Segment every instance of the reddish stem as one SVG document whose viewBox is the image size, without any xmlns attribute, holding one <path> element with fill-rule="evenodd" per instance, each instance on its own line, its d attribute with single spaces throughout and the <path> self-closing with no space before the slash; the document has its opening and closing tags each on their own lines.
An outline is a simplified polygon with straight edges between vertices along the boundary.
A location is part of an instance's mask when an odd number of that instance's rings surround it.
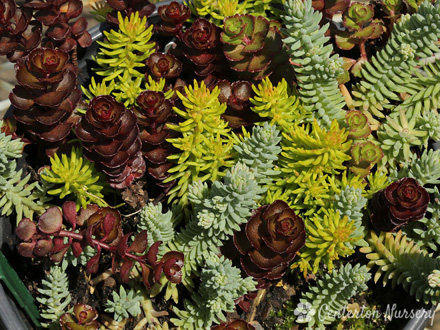
<svg viewBox="0 0 440 330">
<path fill-rule="evenodd" d="M 359 45 L 360 49 L 361 58 L 366 59 L 368 58 L 367 55 L 365 46 L 366 40 L 362 41 Z"/>
</svg>

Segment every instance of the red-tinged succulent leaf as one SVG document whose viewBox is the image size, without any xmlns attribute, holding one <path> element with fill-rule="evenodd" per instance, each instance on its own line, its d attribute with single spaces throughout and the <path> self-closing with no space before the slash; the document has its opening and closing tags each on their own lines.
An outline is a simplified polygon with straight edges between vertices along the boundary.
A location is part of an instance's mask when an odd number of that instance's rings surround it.
<svg viewBox="0 0 440 330">
<path fill-rule="evenodd" d="M 76 84 L 76 75 L 70 71 L 66 71 L 64 75 L 62 80 L 57 84 L 55 91 L 48 92 L 40 96 L 35 99 L 35 103 L 42 106 L 48 107 L 52 107 L 60 105 L 62 101 L 68 97 L 72 92 L 75 88 Z"/>
<path fill-rule="evenodd" d="M 264 222 L 262 218 L 261 217 L 261 211 L 264 206 L 259 208 L 258 208 L 254 215 L 250 218 L 246 225 L 245 230 L 247 239 L 254 249 L 260 249 L 262 244 L 263 244 L 263 239 L 262 241 L 260 230 L 265 230 L 264 226 Z"/>
<path fill-rule="evenodd" d="M 237 319 L 228 323 L 222 323 L 218 325 L 211 327 L 211 330 L 255 330 L 255 327 L 250 324 L 242 319 Z"/>
<path fill-rule="evenodd" d="M 168 78 L 166 79 L 174 78 L 180 75 L 182 69 L 182 65 L 180 61 L 176 57 L 171 54 L 166 54 L 157 52 L 150 55 L 147 61 L 147 64 L 152 74 L 157 78 Z"/>
<path fill-rule="evenodd" d="M 59 246 L 57 252 L 50 252 L 50 260 L 52 260 L 54 262 L 61 262 L 65 254 L 69 248 L 71 244 L 67 244 L 63 246 Z"/>
<path fill-rule="evenodd" d="M 175 25 L 183 24 L 191 15 L 190 9 L 186 6 L 175 1 L 172 1 L 169 5 L 165 6 L 160 6 L 158 9 L 158 14 L 163 21 L 171 23 Z"/>
<path fill-rule="evenodd" d="M 133 242 L 128 251 L 141 254 L 145 252 L 145 251 L 148 247 L 148 241 L 147 236 L 148 238 L 148 232 L 147 230 L 143 230 L 136 236 Z"/>
<path fill-rule="evenodd" d="M 345 118 L 346 122 L 349 127 L 349 137 L 357 139 L 365 138 L 371 134 L 371 128 L 369 124 L 368 119 L 362 112 L 356 110 L 352 110 L 346 113 Z"/>
<path fill-rule="evenodd" d="M 98 315 L 99 315 L 95 309 L 89 305 L 80 303 L 75 305 L 73 309 L 73 313 L 75 316 L 79 324 L 88 324 L 97 319 Z"/>
<path fill-rule="evenodd" d="M 87 19 L 84 17 L 82 17 L 76 21 L 72 26 L 71 29 L 73 34 L 77 36 L 81 35 L 87 31 Z"/>
<path fill-rule="evenodd" d="M 367 59 L 363 57 L 361 57 L 353 66 L 351 69 L 351 73 L 356 77 L 360 77 L 360 73 L 363 66 L 363 65 Z"/>
<path fill-rule="evenodd" d="M 335 14 L 344 12 L 348 7 L 349 6 L 351 1 L 349 0 L 326 0 L 325 3 L 325 13 L 331 16 Z"/>
<path fill-rule="evenodd" d="M 366 27 L 358 30 L 352 34 L 352 38 L 360 39 L 363 40 L 372 39 L 376 39 L 380 37 L 386 30 L 385 26 L 381 20 L 377 19 L 375 19 Z"/>
<path fill-rule="evenodd" d="M 343 18 L 343 25 L 351 30 L 357 30 L 365 26 L 373 20 L 374 14 L 374 8 L 370 5 L 362 3 L 357 2 L 353 2 L 349 7 L 344 13 L 342 18 Z"/>
<path fill-rule="evenodd" d="M 52 234 L 56 233 L 60 231 L 62 227 L 63 217 L 61 212 L 59 208 L 57 207 L 52 207 L 48 209 L 39 217 L 38 225 L 38 229 L 42 232 L 46 234 Z"/>
<path fill-rule="evenodd" d="M 68 6 L 66 14 L 66 20 L 68 20 L 77 17 L 82 13 L 83 7 L 82 1 L 78 0 L 69 0 L 68 2 Z"/>
<path fill-rule="evenodd" d="M 98 247 L 98 253 L 89 260 L 86 265 L 86 269 L 89 274 L 93 274 L 97 272 L 99 268 L 100 253 L 100 249 Z"/>
<path fill-rule="evenodd" d="M 133 267 L 134 262 L 132 260 L 128 259 L 125 259 L 121 267 L 120 272 L 122 282 L 127 283 L 128 283 L 129 279 L 130 272 L 132 267 Z"/>
<path fill-rule="evenodd" d="M 340 31 L 342 32 L 338 32 L 335 36 L 335 40 L 337 47 L 343 50 L 351 50 L 354 46 L 358 44 L 358 40 L 353 38 L 351 38 L 351 33 L 347 31 Z"/>
<path fill-rule="evenodd" d="M 30 109 L 35 103 L 34 99 L 34 95 L 31 94 L 28 90 L 21 86 L 17 85 L 12 91 L 9 96 L 9 98 L 12 104 L 15 107 L 19 109 L 26 110 Z"/>
<path fill-rule="evenodd" d="M 77 216 L 76 207 L 76 203 L 72 201 L 67 201 L 63 203 L 62 208 L 63 213 L 64 217 L 69 223 L 72 227 L 73 230 L 75 230 L 76 226 L 76 220 Z"/>
<path fill-rule="evenodd" d="M 155 265 L 157 262 L 157 255 L 159 251 L 159 246 L 163 243 L 160 241 L 158 241 L 152 244 L 152 245 L 145 256 L 146 261 L 151 265 Z"/>
<path fill-rule="evenodd" d="M 69 25 L 65 23 L 60 23 L 62 24 L 57 24 L 52 26 L 47 30 L 46 35 L 50 38 L 56 41 L 59 41 L 65 39 L 68 35 L 70 31 L 70 27 Z"/>
<path fill-rule="evenodd" d="M 102 241 L 111 242 L 115 237 L 115 228 L 117 225 L 117 220 L 114 214 L 112 213 L 106 213 L 102 221 L 102 227 L 103 235 L 101 239 Z M 109 237 L 113 232 L 114 236 Z"/>
<path fill-rule="evenodd" d="M 180 283 L 182 276 L 182 270 L 184 263 L 184 256 L 183 252 L 173 251 L 168 252 L 162 257 L 161 262 L 164 262 L 163 269 L 164 273 L 168 280 L 174 283 Z"/>
<path fill-rule="evenodd" d="M 317 11 L 319 11 L 323 9 L 325 4 L 325 1 L 323 0 L 312 0 L 312 7 Z"/>
<path fill-rule="evenodd" d="M 33 236 L 33 235 L 37 233 L 37 228 L 34 222 L 32 221 L 28 218 L 23 218 L 19 223 L 15 231 L 17 235 L 21 240 L 26 241 L 30 240 Z"/>
<path fill-rule="evenodd" d="M 199 18 L 195 21 L 194 21 L 190 28 L 186 30 L 182 36 L 182 40 L 185 44 L 185 45 L 191 49 L 203 50 L 214 49 L 219 44 L 220 38 L 220 34 L 221 30 L 214 24 L 203 18 Z"/>
<path fill-rule="evenodd" d="M 44 256 L 50 252 L 53 246 L 52 239 L 48 238 L 44 238 L 37 240 L 37 241 L 33 250 L 33 254 L 36 256 L 40 257 Z"/>
<path fill-rule="evenodd" d="M 154 264 L 153 273 L 153 279 L 155 283 L 159 283 L 161 279 L 161 277 L 163 270 L 164 263 L 162 262 L 160 262 L 155 265 Z"/>
<path fill-rule="evenodd" d="M 23 242 L 19 244 L 18 249 L 19 254 L 25 257 L 28 257 L 31 258 L 36 256 L 33 253 L 36 243 L 36 241 L 32 241 L 30 242 Z"/>
<path fill-rule="evenodd" d="M 88 204 L 86 208 L 85 209 L 81 208 L 77 218 L 77 222 L 78 226 L 83 226 L 84 224 L 88 219 L 88 218 L 99 210 L 99 206 L 95 204 Z"/>
<path fill-rule="evenodd" d="M 118 249 L 117 250 L 119 255 L 123 257 L 125 256 L 128 250 L 128 240 L 130 237 L 132 233 L 127 233 L 129 234 L 124 235 L 120 241 L 118 245 Z"/>
<path fill-rule="evenodd" d="M 283 258 L 278 254 L 265 245 L 260 248 L 261 249 L 250 251 L 248 254 L 251 260 L 259 267 L 264 270 L 270 270 L 282 262 Z"/>
<path fill-rule="evenodd" d="M 245 272 L 248 276 L 251 276 L 257 279 L 260 279 L 265 277 L 269 272 L 269 270 L 265 270 L 255 264 L 248 255 L 246 255 L 240 259 L 240 263 L 241 267 Z"/>
<path fill-rule="evenodd" d="M 146 265 L 142 263 L 140 263 L 142 270 L 142 277 L 143 281 L 147 288 L 148 289 L 150 289 L 151 288 L 154 281 L 153 276 L 153 272 L 151 268 L 150 268 Z"/>
<path fill-rule="evenodd" d="M 76 258 L 79 257 L 83 250 L 83 246 L 81 242 L 73 241 L 71 245 L 73 254 Z"/>
</svg>

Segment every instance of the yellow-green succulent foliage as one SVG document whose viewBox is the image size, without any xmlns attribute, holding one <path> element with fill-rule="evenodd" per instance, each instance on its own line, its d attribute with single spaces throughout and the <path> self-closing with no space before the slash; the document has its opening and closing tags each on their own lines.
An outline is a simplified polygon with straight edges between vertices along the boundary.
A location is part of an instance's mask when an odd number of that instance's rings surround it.
<svg viewBox="0 0 440 330">
<path fill-rule="evenodd" d="M 104 77 L 101 83 L 92 82 L 89 86 L 89 91 L 83 88 L 84 93 L 90 98 L 100 95 L 106 94 L 114 96 L 116 100 L 123 103 L 126 107 L 130 107 L 134 105 L 138 95 L 144 90 L 142 86 L 145 82 L 145 75 L 137 69 L 145 67 L 145 61 L 154 51 L 155 42 L 150 42 L 153 26 L 147 27 L 147 17 L 140 19 L 138 12 L 132 13 L 130 17 L 122 18 L 122 16 L 118 11 L 119 31 L 112 30 L 109 32 L 104 31 L 107 40 L 102 42 L 98 41 L 100 48 L 95 59 L 96 63 L 101 66 L 96 70 L 96 74 Z M 111 84 L 106 86 L 107 81 Z"/>
<path fill-rule="evenodd" d="M 188 187 L 190 183 L 200 180 L 203 182 L 220 178 L 225 175 L 225 169 L 230 167 L 234 164 L 233 155 L 233 147 L 235 140 L 227 123 L 220 117 L 226 111 L 226 105 L 218 100 L 219 90 L 217 86 L 211 91 L 207 88 L 204 82 L 199 83 L 194 79 L 194 86 L 185 87 L 185 95 L 179 92 L 177 94 L 182 102 L 183 109 L 174 106 L 174 110 L 184 121 L 176 125 L 168 124 L 169 128 L 180 133 L 181 137 L 166 140 L 180 151 L 167 158 L 177 164 L 167 171 L 171 174 L 163 183 L 177 180 L 176 186 L 168 192 L 171 200 L 177 197 L 180 199 L 179 203 L 186 204 Z"/>
<path fill-rule="evenodd" d="M 324 263 L 330 273 L 334 267 L 333 261 L 346 257 L 354 253 L 354 247 L 357 242 L 362 240 L 363 234 L 358 232 L 353 219 L 351 222 L 347 216 L 341 217 L 340 212 L 330 208 L 325 208 L 323 216 L 315 215 L 309 218 L 305 218 L 307 236 L 305 246 L 300 251 L 300 261 L 294 264 L 293 268 L 299 267 L 302 272 L 306 272 L 309 264 L 311 264 L 311 269 L 312 273 L 317 273 L 320 268 L 320 262 Z"/>
<path fill-rule="evenodd" d="M 40 176 L 46 184 L 48 189 L 47 193 L 51 195 L 58 195 L 60 199 L 71 198 L 75 200 L 77 208 L 86 208 L 89 203 L 94 203 L 100 206 L 108 206 L 108 204 L 104 201 L 102 191 L 107 185 L 104 175 L 96 170 L 93 163 L 83 158 L 81 150 L 74 147 L 69 157 L 65 154 L 61 154 L 61 158 L 56 154 L 50 158 L 51 166 L 43 170 Z"/>
<path fill-rule="evenodd" d="M 440 257 L 434 258 L 421 249 L 414 241 L 410 240 L 400 231 L 396 234 L 382 232 L 379 236 L 372 230 L 370 236 L 367 240 L 370 246 L 359 249 L 361 252 L 366 253 L 366 257 L 370 260 L 367 266 L 369 268 L 378 267 L 374 276 L 374 281 L 378 282 L 381 277 L 384 287 L 390 280 L 393 289 L 397 284 L 402 284 L 404 288 L 410 295 L 415 296 L 417 301 L 422 301 L 426 303 L 437 304 L 440 299 Z"/>
<path fill-rule="evenodd" d="M 307 116 L 307 112 L 300 103 L 295 91 L 288 87 L 288 85 L 284 78 L 275 87 L 269 79 L 270 78 L 265 78 L 260 84 L 251 86 L 255 93 L 254 97 L 250 98 L 250 102 L 254 105 L 250 108 L 261 117 L 269 119 L 271 125 L 277 125 L 286 133 L 290 131 L 290 129 L 294 123 L 302 123 Z"/>
</svg>

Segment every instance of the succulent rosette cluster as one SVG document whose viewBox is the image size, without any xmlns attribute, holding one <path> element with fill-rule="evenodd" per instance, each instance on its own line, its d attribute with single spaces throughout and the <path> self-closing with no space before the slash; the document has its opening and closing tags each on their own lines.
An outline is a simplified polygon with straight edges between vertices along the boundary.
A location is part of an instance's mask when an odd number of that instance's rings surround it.
<svg viewBox="0 0 440 330">
<path fill-rule="evenodd" d="M 116 189 L 123 189 L 130 185 L 134 180 L 142 177 L 145 172 L 146 168 L 141 149 L 142 145 L 137 124 L 137 119 L 135 114 L 121 103 L 117 102 L 112 96 L 105 95 L 93 98 L 90 102 L 87 111 L 78 124 L 75 130 L 76 134 L 83 144 L 85 150 L 84 155 L 91 161 L 95 162 L 103 172 L 107 175 L 110 186 Z"/>
<path fill-rule="evenodd" d="M 242 225 L 240 231 L 235 232 L 233 239 L 233 246 L 229 245 L 227 250 L 231 249 L 236 251 L 224 251 L 231 254 L 229 255 L 238 257 L 241 266 L 245 273 L 259 281 L 260 287 L 268 286 L 269 281 L 278 279 L 282 277 L 286 271 L 290 262 L 295 258 L 296 254 L 305 243 L 306 235 L 304 221 L 289 207 L 287 203 L 281 200 L 277 200 L 271 204 L 257 208 L 254 213 L 247 223 Z"/>
<path fill-rule="evenodd" d="M 224 67 L 224 63 L 222 63 L 223 55 L 221 48 L 220 37 L 221 29 L 216 25 L 203 18 L 199 18 L 193 22 L 192 25 L 183 32 L 180 38 L 182 44 L 180 48 L 183 54 L 189 61 L 188 65 L 185 69 L 189 72 L 192 70 L 198 77 L 206 77 L 214 71 L 219 72 Z"/>
<path fill-rule="evenodd" d="M 272 73 L 277 62 L 277 57 L 283 57 L 282 48 L 282 40 L 280 32 L 279 34 L 280 23 L 276 21 L 269 21 L 263 17 L 246 14 L 240 14 L 232 16 L 226 18 L 224 22 L 224 29 L 221 35 L 221 41 L 223 44 L 223 51 L 229 63 L 231 69 L 239 73 L 243 77 L 257 80 L 261 80 Z"/>
<path fill-rule="evenodd" d="M 166 79 L 176 78 L 180 75 L 182 68 L 182 63 L 176 57 L 171 54 L 167 54 L 158 52 L 156 52 L 149 56 L 147 61 L 147 65 L 149 69 L 151 74 L 157 79 L 163 78 Z"/>
<path fill-rule="evenodd" d="M 78 120 L 77 116 L 72 113 L 81 97 L 81 93 L 77 86 L 77 69 L 69 61 L 69 55 L 60 49 L 38 48 L 30 52 L 28 56 L 19 60 L 15 65 L 16 75 L 18 84 L 13 90 L 9 97 L 14 109 L 13 113 L 16 120 L 25 126 L 26 130 L 43 141 L 54 142 L 59 142 L 66 138 Z"/>
<path fill-rule="evenodd" d="M 218 325 L 211 327 L 211 330 L 255 330 L 255 327 L 247 322 L 241 319 L 239 319 L 226 323 L 222 323 Z"/>
<path fill-rule="evenodd" d="M 160 6 L 158 9 L 158 14 L 161 20 L 157 26 L 156 24 L 156 29 L 165 35 L 170 35 L 175 36 L 181 33 L 183 25 L 188 19 L 191 15 L 190 9 L 186 6 L 173 0 L 169 5 L 165 6 Z"/>
<path fill-rule="evenodd" d="M 72 313 L 64 313 L 60 318 L 60 325 L 62 330 L 99 330 L 99 322 L 96 320 L 99 315 L 96 309 L 87 304 L 79 303 L 74 306 Z"/>
<path fill-rule="evenodd" d="M 112 9 L 109 13 L 108 11 L 106 18 L 109 23 L 115 26 L 119 26 L 118 15 L 117 17 L 119 11 L 124 18 L 129 17 L 133 13 L 138 12 L 141 19 L 144 17 L 149 17 L 153 13 L 156 8 L 156 6 L 147 0 L 108 0 L 107 3 Z"/>
<path fill-rule="evenodd" d="M 376 193 L 371 200 L 371 223 L 376 230 L 387 232 L 395 231 L 411 222 L 422 219 L 425 215 L 430 200 L 429 195 L 425 188 L 420 185 L 414 178 L 403 178 L 398 181 L 391 184 L 387 188 Z"/>
<path fill-rule="evenodd" d="M 145 91 L 140 94 L 137 99 L 137 106 L 133 108 L 135 114 L 137 118 L 140 131 L 139 135 L 142 142 L 142 152 L 147 162 L 147 170 L 149 175 L 154 178 L 157 183 L 164 187 L 170 187 L 173 183 L 163 184 L 162 181 L 170 175 L 167 172 L 174 164 L 166 158 L 171 155 L 175 149 L 166 139 L 176 136 L 176 132 L 167 128 L 167 123 L 176 123 L 176 117 L 172 109 L 172 102 L 164 97 L 164 92 Z"/>
<path fill-rule="evenodd" d="M 32 12 L 30 9 L 17 7 L 14 0 L 0 0 L 0 55 L 7 55 L 9 61 L 14 62 L 27 54 L 27 53 L 38 45 L 41 39 L 41 32 L 42 28 L 41 23 L 35 20 L 32 20 Z"/>
</svg>

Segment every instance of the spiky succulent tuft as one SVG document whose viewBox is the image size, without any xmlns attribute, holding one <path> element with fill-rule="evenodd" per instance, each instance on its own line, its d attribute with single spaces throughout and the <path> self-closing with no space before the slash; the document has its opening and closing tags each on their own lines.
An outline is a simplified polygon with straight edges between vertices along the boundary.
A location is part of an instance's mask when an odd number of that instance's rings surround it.
<svg viewBox="0 0 440 330">
<path fill-rule="evenodd" d="M 152 203 L 148 203 L 145 207 L 143 207 L 139 214 L 140 219 L 139 220 L 138 227 L 139 231 L 147 230 L 149 235 L 148 244 L 149 248 L 154 242 L 161 241 L 164 243 L 159 247 L 159 251 L 163 253 L 164 252 L 165 244 L 172 240 L 173 240 L 175 233 L 174 228 L 178 219 L 178 217 L 174 215 L 172 211 L 170 210 L 165 213 L 162 213 L 162 204 L 160 203 L 156 205 Z"/>
<path fill-rule="evenodd" d="M 363 215 L 362 210 L 365 206 L 367 202 L 366 198 L 362 196 L 363 190 L 359 188 L 355 188 L 348 185 L 342 189 L 340 194 L 335 195 L 335 210 L 339 211 L 342 217 L 347 216 L 350 220 L 354 220 L 357 227 L 360 227 L 362 224 L 362 217 Z"/>
<path fill-rule="evenodd" d="M 306 117 L 306 112 L 300 103 L 298 98 L 288 85 L 284 78 L 278 84 L 275 88 L 269 78 L 265 78 L 260 84 L 251 86 L 256 95 L 249 100 L 254 105 L 250 108 L 261 117 L 269 119 L 272 125 L 276 124 L 285 132 L 289 131 L 294 122 L 302 122 Z"/>
<path fill-rule="evenodd" d="M 175 307 L 174 310 L 178 318 L 170 319 L 174 324 L 179 327 L 190 330 L 209 329 L 212 324 L 218 324 L 226 321 L 226 317 L 223 312 L 232 312 L 235 308 L 235 300 L 250 292 L 255 290 L 255 281 L 250 277 L 242 278 L 240 269 L 233 266 L 230 260 L 212 255 L 206 262 L 206 266 L 202 269 L 200 277 L 201 283 L 198 291 L 192 295 L 193 303 L 187 300 L 184 302 L 185 310 L 180 310 Z"/>
<path fill-rule="evenodd" d="M 105 312 L 114 313 L 114 318 L 116 322 L 120 322 L 125 318 L 129 318 L 129 314 L 134 317 L 138 316 L 141 312 L 140 301 L 143 299 L 141 295 L 137 293 L 131 288 L 127 293 L 122 285 L 121 285 L 119 289 L 119 294 L 115 291 L 112 292 L 112 299 L 110 299 L 104 304 L 105 308 Z"/>
<path fill-rule="evenodd" d="M 175 240 L 169 244 L 171 249 L 175 249 L 184 253 L 187 257 L 185 260 L 184 270 L 187 274 L 196 269 L 198 265 L 202 265 L 207 256 L 218 253 L 218 247 L 223 245 L 223 241 L 228 239 L 235 231 L 240 229 L 240 225 L 248 220 L 260 197 L 257 193 L 259 190 L 253 172 L 245 165 L 241 163 L 237 163 L 234 167 L 227 171 L 222 183 L 218 181 L 213 182 L 211 189 L 208 189 L 206 183 L 196 182 L 189 186 L 189 198 L 193 206 L 193 215 L 188 225 L 177 235 Z M 185 284 L 185 277 L 183 281 Z"/>
<path fill-rule="evenodd" d="M 220 103 L 218 99 L 220 91 L 216 86 L 211 92 L 202 80 L 200 84 L 194 79 L 194 86 L 185 87 L 185 96 L 181 92 L 176 92 L 183 104 L 184 110 L 174 107 L 174 110 L 184 121 L 177 125 L 167 124 L 168 128 L 181 134 L 182 137 L 167 139 L 172 145 L 181 151 L 167 158 L 177 164 L 167 171 L 171 174 L 164 182 L 165 183 L 177 180 L 177 185 L 169 191 L 170 200 L 180 196 L 180 203 L 187 204 L 187 193 L 189 184 L 198 180 L 205 181 L 218 179 L 226 175 L 221 169 L 233 166 L 232 154 L 233 138 L 227 123 L 220 117 L 226 111 L 226 104 Z"/>
<path fill-rule="evenodd" d="M 68 305 L 71 301 L 71 297 L 69 291 L 69 285 L 67 273 L 65 271 L 65 267 L 54 266 L 50 268 L 50 273 L 42 281 L 42 288 L 38 289 L 38 291 L 42 296 L 36 297 L 37 301 L 43 305 L 42 310 L 40 314 L 42 318 L 46 319 L 49 323 L 41 323 L 45 327 L 49 327 L 49 325 L 58 321 L 62 314 L 66 313 Z"/>
<path fill-rule="evenodd" d="M 328 325 L 334 321 L 336 313 L 344 307 L 348 303 L 350 298 L 356 294 L 367 289 L 367 283 L 371 277 L 366 267 L 359 264 L 352 266 L 349 262 L 346 265 L 336 270 L 331 274 L 326 274 L 322 279 L 318 280 L 315 286 L 311 286 L 309 292 L 306 292 L 300 300 L 300 303 L 295 311 L 295 315 L 303 314 L 302 311 L 306 308 L 307 317 L 297 318 L 295 322 L 302 323 L 308 323 L 308 328 L 313 329 L 326 329 L 326 325 Z"/>
<path fill-rule="evenodd" d="M 297 73 L 300 97 L 304 104 L 305 109 L 313 113 L 313 117 L 319 121 L 324 127 L 329 128 L 333 120 L 343 121 L 346 112 L 342 110 L 345 104 L 344 97 L 338 87 L 337 77 L 343 73 L 343 61 L 336 55 L 332 55 L 333 46 L 329 44 L 325 45 L 329 38 L 324 36 L 328 28 L 328 24 L 322 27 L 318 26 L 323 15 L 313 9 L 311 0 L 288 0 L 284 2 L 285 15 L 282 17 L 286 28 L 281 31 L 289 36 L 282 41 L 288 46 L 291 60 L 295 65 L 294 68 Z"/>
<path fill-rule="evenodd" d="M 279 144 L 281 140 L 280 131 L 276 126 L 265 122 L 263 126 L 254 126 L 252 130 L 252 134 L 245 132 L 241 142 L 235 145 L 234 148 L 237 152 L 237 157 L 239 161 L 245 164 L 253 171 L 256 180 L 259 185 L 269 184 L 278 173 L 280 172 L 274 169 L 274 162 L 276 162 L 281 151 Z"/>
<path fill-rule="evenodd" d="M 114 96 L 118 102 L 124 103 L 125 107 L 130 107 L 134 105 L 137 97 L 142 90 L 141 86 L 145 79 L 145 74 L 137 70 L 145 66 L 145 61 L 154 51 L 155 42 L 149 42 L 152 35 L 153 24 L 147 28 L 147 17 L 139 18 L 139 12 L 133 13 L 128 17 L 123 18 L 120 11 L 118 13 L 119 27 L 118 31 L 112 30 L 108 32 L 105 31 L 106 41 L 102 42 L 98 41 L 99 45 L 101 46 L 95 59 L 101 68 L 96 69 L 96 74 L 104 77 L 102 83 L 103 84 L 114 81 L 114 85 L 109 89 L 110 95 Z M 93 84 L 89 86 L 90 92 L 85 94 L 90 98 L 94 95 L 102 95 L 96 90 L 99 86 Z"/>
<path fill-rule="evenodd" d="M 7 135 L 0 131 L 0 175 L 5 175 L 6 172 L 10 170 L 11 160 L 20 158 L 22 154 L 22 150 L 25 144 L 19 139 L 12 139 L 12 135 Z M 4 122 L 0 119 L 0 126 L 1 128 Z"/>
<path fill-rule="evenodd" d="M 312 272 L 315 273 L 320 269 L 320 261 L 325 264 L 330 273 L 334 267 L 333 261 L 338 260 L 339 258 L 348 256 L 354 253 L 355 245 L 366 245 L 362 243 L 363 233 L 358 230 L 354 220 L 350 220 L 347 216 L 341 216 L 339 212 L 329 208 L 330 209 L 323 209 L 324 213 L 321 217 L 316 215 L 313 217 L 305 220 L 307 236 L 305 246 L 300 253 L 300 257 L 312 263 Z"/>
<path fill-rule="evenodd" d="M 366 253 L 366 257 L 370 260 L 367 267 L 371 268 L 378 265 L 373 281 L 378 282 L 381 277 L 383 277 L 382 282 L 384 286 L 390 281 L 393 288 L 398 284 L 402 284 L 405 290 L 418 301 L 422 301 L 425 303 L 437 304 L 440 299 L 440 286 L 438 282 L 434 282 L 433 276 L 436 276 L 434 272 L 440 268 L 440 257 L 433 258 L 424 251 L 413 241 L 402 235 L 402 231 L 397 232 L 397 234 L 381 232 L 379 236 L 373 231 L 367 240 L 370 246 L 359 249 L 361 252 Z"/>
<path fill-rule="evenodd" d="M 90 202 L 104 207 L 109 205 L 104 201 L 102 191 L 107 185 L 104 175 L 96 170 L 93 163 L 85 159 L 82 155 L 81 149 L 72 148 L 69 158 L 64 152 L 60 157 L 56 154 L 50 160 L 51 166 L 43 170 L 40 174 L 41 178 L 49 185 L 49 190 L 46 192 L 51 195 L 58 195 L 62 200 L 66 197 L 74 197 L 78 211 L 81 207 L 85 209 Z"/>
</svg>

